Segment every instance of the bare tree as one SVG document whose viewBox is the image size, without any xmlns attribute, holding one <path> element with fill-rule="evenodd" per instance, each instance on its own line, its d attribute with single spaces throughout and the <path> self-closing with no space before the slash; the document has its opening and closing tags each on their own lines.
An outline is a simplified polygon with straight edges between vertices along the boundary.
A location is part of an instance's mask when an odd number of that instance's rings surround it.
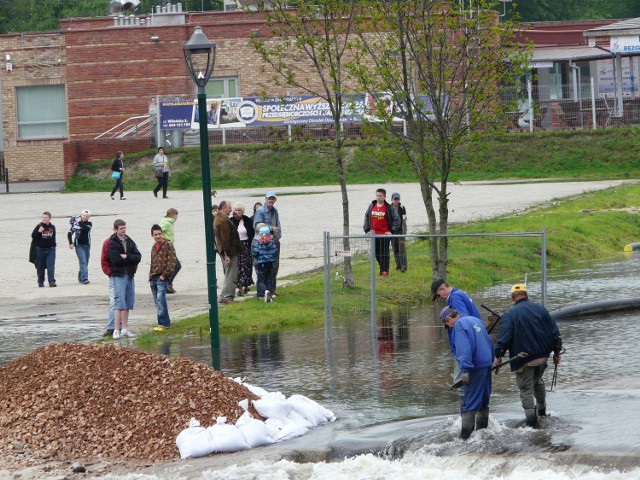
<svg viewBox="0 0 640 480">
<path fill-rule="evenodd" d="M 285 0 L 276 0 L 264 11 L 271 38 L 258 37 L 253 39 L 252 44 L 274 74 L 275 84 L 294 87 L 309 94 L 319 96 L 327 102 L 335 128 L 334 158 L 342 195 L 343 223 L 343 236 L 349 236 L 349 207 L 343 150 L 344 136 L 341 121 L 344 112 L 351 102 L 345 90 L 344 63 L 349 54 L 349 44 L 352 37 L 355 19 L 357 13 L 353 3 L 340 0 L 317 0 L 313 4 L 301 3 L 294 9 L 289 7 Z M 344 285 L 350 287 L 354 286 L 351 261 L 350 257 L 346 255 L 344 266 Z M 349 251 L 349 239 L 344 238 L 344 250 Z"/>
<path fill-rule="evenodd" d="M 473 9 L 462 7 L 466 2 L 436 0 L 397 0 L 390 2 L 364 0 L 368 21 L 359 24 L 358 45 L 354 50 L 356 57 L 348 69 L 358 80 L 361 89 L 379 96 L 377 115 L 385 121 L 370 126 L 385 131 L 407 157 L 417 173 L 428 218 L 429 233 L 442 235 L 429 239 L 433 277 L 446 278 L 448 258 L 448 183 L 450 174 L 468 159 L 466 155 L 475 138 L 474 133 L 503 127 L 506 110 L 513 107 L 501 101 L 501 96 L 510 94 L 528 66 L 529 49 L 514 43 L 515 22 L 500 22 L 498 13 L 490 8 L 495 3 L 487 0 L 473 0 Z M 397 119 L 404 121 L 399 127 Z M 389 108 L 389 98 L 394 108 Z"/>
</svg>

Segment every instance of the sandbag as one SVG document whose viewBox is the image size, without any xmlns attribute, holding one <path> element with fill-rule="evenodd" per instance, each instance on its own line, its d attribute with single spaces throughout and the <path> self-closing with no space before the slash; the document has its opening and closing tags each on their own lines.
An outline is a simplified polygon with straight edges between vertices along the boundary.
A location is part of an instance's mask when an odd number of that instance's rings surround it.
<svg viewBox="0 0 640 480">
<path fill-rule="evenodd" d="M 179 450 L 181 459 L 190 458 L 194 458 L 208 455 L 214 451 L 215 445 L 211 436 L 207 429 L 201 426 L 197 420 L 192 418 L 190 422 L 190 426 L 179 433 L 176 439 L 176 444 Z"/>
<path fill-rule="evenodd" d="M 219 416 L 217 424 L 207 428 L 213 442 L 215 452 L 234 452 L 250 448 L 237 426 L 224 423 L 227 419 Z"/>
</svg>

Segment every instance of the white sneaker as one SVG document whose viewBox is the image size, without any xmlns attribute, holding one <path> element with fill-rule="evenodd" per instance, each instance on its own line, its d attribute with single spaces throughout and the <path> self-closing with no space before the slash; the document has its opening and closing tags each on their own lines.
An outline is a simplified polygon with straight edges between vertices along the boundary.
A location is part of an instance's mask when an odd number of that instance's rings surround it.
<svg viewBox="0 0 640 480">
<path fill-rule="evenodd" d="M 116 330 L 115 329 L 112 335 L 112 338 L 115 340 L 120 339 L 121 335 L 120 336 L 120 331 Z"/>
<path fill-rule="evenodd" d="M 264 297 L 264 302 L 267 303 L 270 301 L 270 292 L 267 290 L 265 290 Z"/>
<path fill-rule="evenodd" d="M 122 337 L 126 337 L 133 338 L 136 336 L 127 329 L 123 329 L 125 330 L 121 330 L 120 335 Z"/>
</svg>

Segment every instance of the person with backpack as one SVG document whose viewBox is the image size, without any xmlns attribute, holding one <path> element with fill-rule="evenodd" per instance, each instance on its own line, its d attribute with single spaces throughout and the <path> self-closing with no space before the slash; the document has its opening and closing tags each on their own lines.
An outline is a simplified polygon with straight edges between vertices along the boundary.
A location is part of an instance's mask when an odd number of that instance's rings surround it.
<svg viewBox="0 0 640 480">
<path fill-rule="evenodd" d="M 153 191 L 154 196 L 158 199 L 158 192 L 162 187 L 163 193 L 163 198 L 167 199 L 168 180 L 170 172 L 168 160 L 163 147 L 159 147 L 158 152 L 155 156 L 152 164 L 155 171 L 155 176 L 158 182 Z"/>
<path fill-rule="evenodd" d="M 90 214 L 89 210 L 83 210 L 80 216 L 72 216 L 70 220 L 70 229 L 67 235 L 70 249 L 75 250 L 79 263 L 78 281 L 82 284 L 89 284 L 88 273 L 88 265 L 90 256 L 91 242 L 91 235 L 92 223 L 90 220 Z"/>
</svg>

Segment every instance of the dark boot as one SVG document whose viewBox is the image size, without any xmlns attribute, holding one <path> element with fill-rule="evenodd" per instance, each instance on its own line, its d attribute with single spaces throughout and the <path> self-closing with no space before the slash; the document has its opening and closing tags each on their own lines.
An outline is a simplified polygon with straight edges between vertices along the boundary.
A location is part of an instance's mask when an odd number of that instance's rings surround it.
<svg viewBox="0 0 640 480">
<path fill-rule="evenodd" d="M 476 430 L 478 430 L 483 429 L 488 427 L 489 413 L 489 407 L 488 407 L 481 409 L 477 412 L 475 420 L 475 424 Z"/>
<path fill-rule="evenodd" d="M 468 439 L 471 434 L 474 430 L 475 426 L 476 411 L 469 411 L 461 413 L 462 424 L 461 433 L 459 438 L 464 440 Z"/>
<path fill-rule="evenodd" d="M 537 413 L 538 417 L 542 417 L 546 416 L 546 403 L 538 403 L 536 406 Z"/>
<path fill-rule="evenodd" d="M 538 427 L 538 421 L 536 413 L 536 409 L 525 409 L 526 422 L 527 426 L 532 427 Z"/>
</svg>

